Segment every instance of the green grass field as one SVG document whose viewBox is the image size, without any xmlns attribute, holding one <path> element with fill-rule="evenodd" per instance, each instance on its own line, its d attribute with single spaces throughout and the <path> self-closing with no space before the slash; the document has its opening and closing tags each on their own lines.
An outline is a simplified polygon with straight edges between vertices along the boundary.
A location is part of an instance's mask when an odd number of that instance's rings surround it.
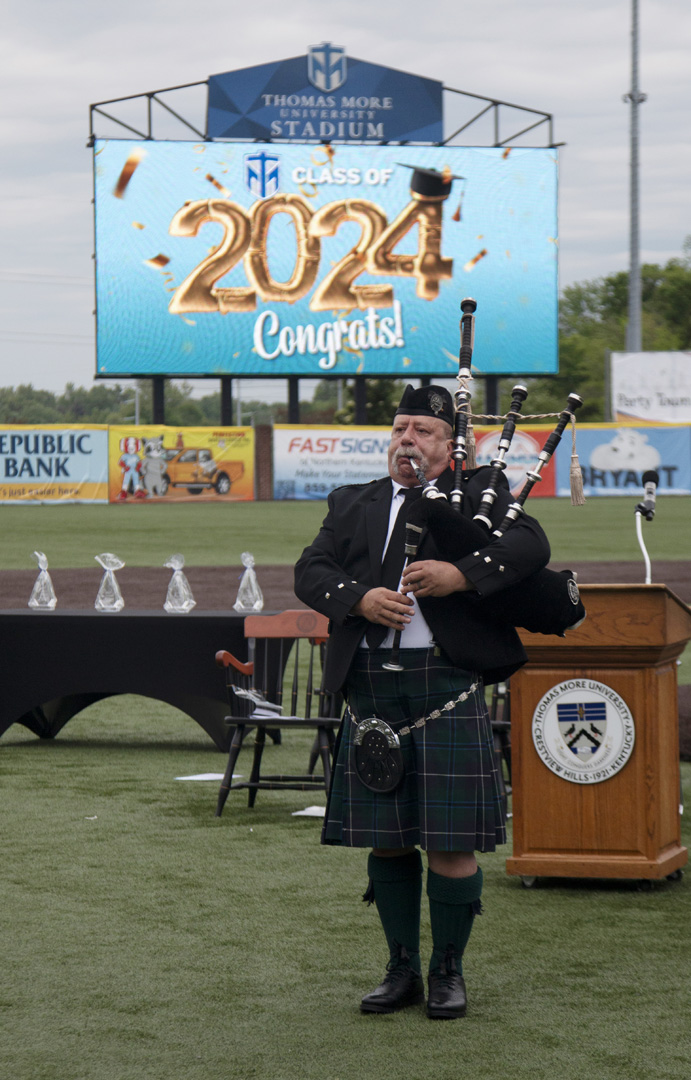
<svg viewBox="0 0 691 1080">
<path fill-rule="evenodd" d="M 360 1016 L 359 998 L 380 981 L 386 954 L 376 913 L 359 900 L 366 884 L 364 852 L 319 847 L 319 821 L 290 815 L 319 797 L 293 792 L 260 793 L 254 811 L 246 808 L 246 792 L 232 793 L 221 819 L 214 819 L 216 783 L 175 781 L 175 776 L 222 770 L 224 758 L 190 719 L 154 702 L 122 697 L 93 706 L 69 724 L 54 742 L 42 742 L 17 726 L 4 735 L 0 749 L 3 820 L 3 860 L 0 890 L 4 950 L 0 973 L 0 1057 L 7 1080 L 375 1080 L 400 1074 L 413 1080 L 507 1080 L 688 1080 L 691 1051 L 688 928 L 691 917 L 691 876 L 639 892 L 633 883 L 543 881 L 530 891 L 504 873 L 505 851 L 480 857 L 486 881 L 484 914 L 477 922 L 464 963 L 471 1002 L 467 1019 L 448 1024 L 429 1022 L 420 1007 L 389 1017 Z M 285 768 L 304 768 L 311 735 L 293 732 L 283 746 L 265 751 Z M 691 765 L 682 765 L 687 802 L 691 793 Z M 430 948 L 429 926 L 423 902 L 423 950 Z M 688 816 L 683 818 L 682 840 L 691 842 Z M 249 750 L 240 756 L 240 772 L 248 772 Z"/>
<path fill-rule="evenodd" d="M 217 783 L 176 781 L 175 776 L 224 770 L 225 758 L 191 719 L 156 701 L 121 696 L 96 704 L 71 721 L 54 741 L 41 741 L 16 724 L 0 740 L 2 830 L 0 1008 L 0 1080 L 371 1080 L 400 1073 L 411 1080 L 632 1080 L 689 1080 L 691 1055 L 688 927 L 691 920 L 691 875 L 640 892 L 633 883 L 544 881 L 530 891 L 505 873 L 506 850 L 480 858 L 486 881 L 485 914 L 477 921 L 465 962 L 470 1001 L 467 1020 L 432 1024 L 417 1007 L 395 1016 L 363 1017 L 358 999 L 380 981 L 386 956 L 376 912 L 359 901 L 366 884 L 364 852 L 321 848 L 318 820 L 290 816 L 322 796 L 292 792 L 259 793 L 256 809 L 248 810 L 244 791 L 231 794 L 222 819 L 214 818 Z M 159 566 L 174 551 L 182 551 L 189 565 L 238 565 L 242 550 L 252 551 L 258 564 L 291 564 L 319 526 L 325 504 L 264 503 L 209 506 L 4 507 L 0 546 L 0 568 L 31 568 L 33 549 L 44 550 L 53 568 L 93 566 L 95 553 L 113 550 L 130 565 Z M 551 537 L 554 560 L 638 560 L 631 499 L 602 499 L 576 510 L 561 500 L 535 500 L 531 506 Z M 644 534 L 652 559 L 688 559 L 689 499 L 659 500 L 657 517 Z M 280 747 L 267 747 L 279 771 L 303 770 L 312 736 L 293 731 Z M 686 802 L 691 798 L 691 764 L 681 763 Z M 682 843 L 691 843 L 689 815 L 682 817 Z M 429 928 L 423 903 L 423 948 L 429 950 Z M 242 751 L 239 770 L 249 772 L 249 750 Z"/>
<path fill-rule="evenodd" d="M 95 554 L 112 550 L 130 566 L 159 566 L 175 551 L 184 553 L 188 565 L 239 565 L 241 552 L 250 550 L 258 564 L 292 564 L 317 531 L 327 508 L 324 502 L 268 502 L 262 503 L 155 505 L 138 504 L 18 507 L 2 507 L 3 528 L 0 534 L 0 569 L 30 568 L 34 564 L 30 554 L 35 548 L 46 553 L 52 568 L 93 566 Z M 635 532 L 634 498 L 593 498 L 583 507 L 573 508 L 566 499 L 532 499 L 527 508 L 541 521 L 551 541 L 553 560 L 625 561 L 641 559 Z M 658 500 L 657 516 L 652 523 L 644 523 L 644 537 L 651 559 L 688 559 L 691 553 L 691 498 L 670 497 Z"/>
</svg>

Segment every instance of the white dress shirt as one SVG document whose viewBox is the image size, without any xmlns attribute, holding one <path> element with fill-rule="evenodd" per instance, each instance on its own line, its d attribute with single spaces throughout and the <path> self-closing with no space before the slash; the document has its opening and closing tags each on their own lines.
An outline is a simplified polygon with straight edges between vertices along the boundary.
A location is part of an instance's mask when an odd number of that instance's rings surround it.
<svg viewBox="0 0 691 1080">
<path fill-rule="evenodd" d="M 413 605 L 407 612 L 411 618 L 410 623 L 406 623 L 402 630 L 400 644 L 400 649 L 413 648 L 429 648 L 435 644 L 431 630 L 418 606 L 413 593 L 406 593 L 407 597 L 413 601 Z M 404 494 L 407 489 L 392 479 L 393 490 L 387 536 L 383 554 L 384 558 L 399 510 L 404 500 Z M 392 648 L 395 630 L 389 629 L 385 638 L 379 648 Z M 363 636 L 361 647 L 367 648 L 366 640 Z"/>
</svg>

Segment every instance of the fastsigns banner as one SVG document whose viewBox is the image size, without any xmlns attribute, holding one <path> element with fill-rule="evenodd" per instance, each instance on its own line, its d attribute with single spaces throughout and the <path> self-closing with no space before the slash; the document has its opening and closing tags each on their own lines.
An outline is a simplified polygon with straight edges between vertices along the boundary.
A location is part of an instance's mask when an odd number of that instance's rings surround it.
<svg viewBox="0 0 691 1080">
<path fill-rule="evenodd" d="M 387 454 L 392 428 L 381 426 L 359 427 L 349 425 L 325 427 L 309 425 L 275 425 L 273 431 L 274 465 L 274 499 L 324 500 L 332 490 L 340 485 L 365 483 L 388 474 Z M 514 495 L 518 493 L 525 482 L 527 469 L 533 468 L 551 428 L 535 427 L 515 432 L 507 462 L 506 477 Z M 475 428 L 478 465 L 488 464 L 496 454 L 501 428 Z M 554 462 L 543 473 L 543 483 L 534 487 L 533 496 L 555 495 Z"/>
<path fill-rule="evenodd" d="M 460 300 L 469 295 L 476 299 L 474 369 L 485 374 L 557 372 L 557 157 L 554 149 L 150 142 L 97 140 L 94 151 L 96 224 L 97 368 L 98 376 L 305 376 L 337 375 L 454 376 L 458 370 Z"/>
<path fill-rule="evenodd" d="M 252 500 L 254 496 L 254 432 L 252 428 L 227 428 L 216 430 L 210 427 L 181 428 L 142 425 L 109 428 L 109 478 L 108 501 L 113 502 L 138 501 L 161 502 L 195 501 L 206 502 Z"/>
<path fill-rule="evenodd" d="M 320 427 L 313 425 L 275 425 L 273 431 L 274 469 L 274 500 L 324 500 L 333 489 L 342 485 L 365 483 L 388 474 L 387 453 L 391 435 L 391 427 L 359 427 L 351 425 Z"/>
<path fill-rule="evenodd" d="M 9 425 L 0 429 L 0 503 L 95 503 L 108 501 L 108 429 L 105 425 L 73 426 L 67 427 L 56 425 Z"/>
</svg>

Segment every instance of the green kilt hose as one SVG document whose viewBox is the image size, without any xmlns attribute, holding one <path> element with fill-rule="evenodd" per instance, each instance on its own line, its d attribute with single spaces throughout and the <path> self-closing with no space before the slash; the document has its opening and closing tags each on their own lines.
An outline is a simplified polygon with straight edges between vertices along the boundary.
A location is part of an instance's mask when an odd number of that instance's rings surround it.
<svg viewBox="0 0 691 1080">
<path fill-rule="evenodd" d="M 403 649 L 399 656 L 404 672 L 388 671 L 381 666 L 390 656 L 390 649 L 358 650 L 348 675 L 347 690 L 349 708 L 357 722 L 375 715 L 397 730 L 452 701 L 476 682 L 479 687 L 451 710 L 400 738 L 406 774 L 396 791 L 378 794 L 365 787 L 357 776 L 352 759 L 352 743 L 355 725 L 347 712 L 339 738 L 332 783 L 322 837 L 322 843 L 390 849 L 418 846 L 431 851 L 492 851 L 506 840 L 493 738 L 481 680 L 473 673 L 457 668 L 436 649 Z"/>
</svg>

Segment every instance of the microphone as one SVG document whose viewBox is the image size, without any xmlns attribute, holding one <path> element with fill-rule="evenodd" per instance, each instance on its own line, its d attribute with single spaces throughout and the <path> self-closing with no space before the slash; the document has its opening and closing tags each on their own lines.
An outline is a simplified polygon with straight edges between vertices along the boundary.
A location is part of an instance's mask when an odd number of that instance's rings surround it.
<svg viewBox="0 0 691 1080">
<path fill-rule="evenodd" d="M 644 488 L 644 501 L 636 506 L 636 511 L 641 513 L 645 517 L 647 521 L 652 521 L 655 513 L 656 489 L 659 482 L 659 474 L 654 470 L 649 470 L 644 473 L 642 477 L 642 481 Z"/>
</svg>

